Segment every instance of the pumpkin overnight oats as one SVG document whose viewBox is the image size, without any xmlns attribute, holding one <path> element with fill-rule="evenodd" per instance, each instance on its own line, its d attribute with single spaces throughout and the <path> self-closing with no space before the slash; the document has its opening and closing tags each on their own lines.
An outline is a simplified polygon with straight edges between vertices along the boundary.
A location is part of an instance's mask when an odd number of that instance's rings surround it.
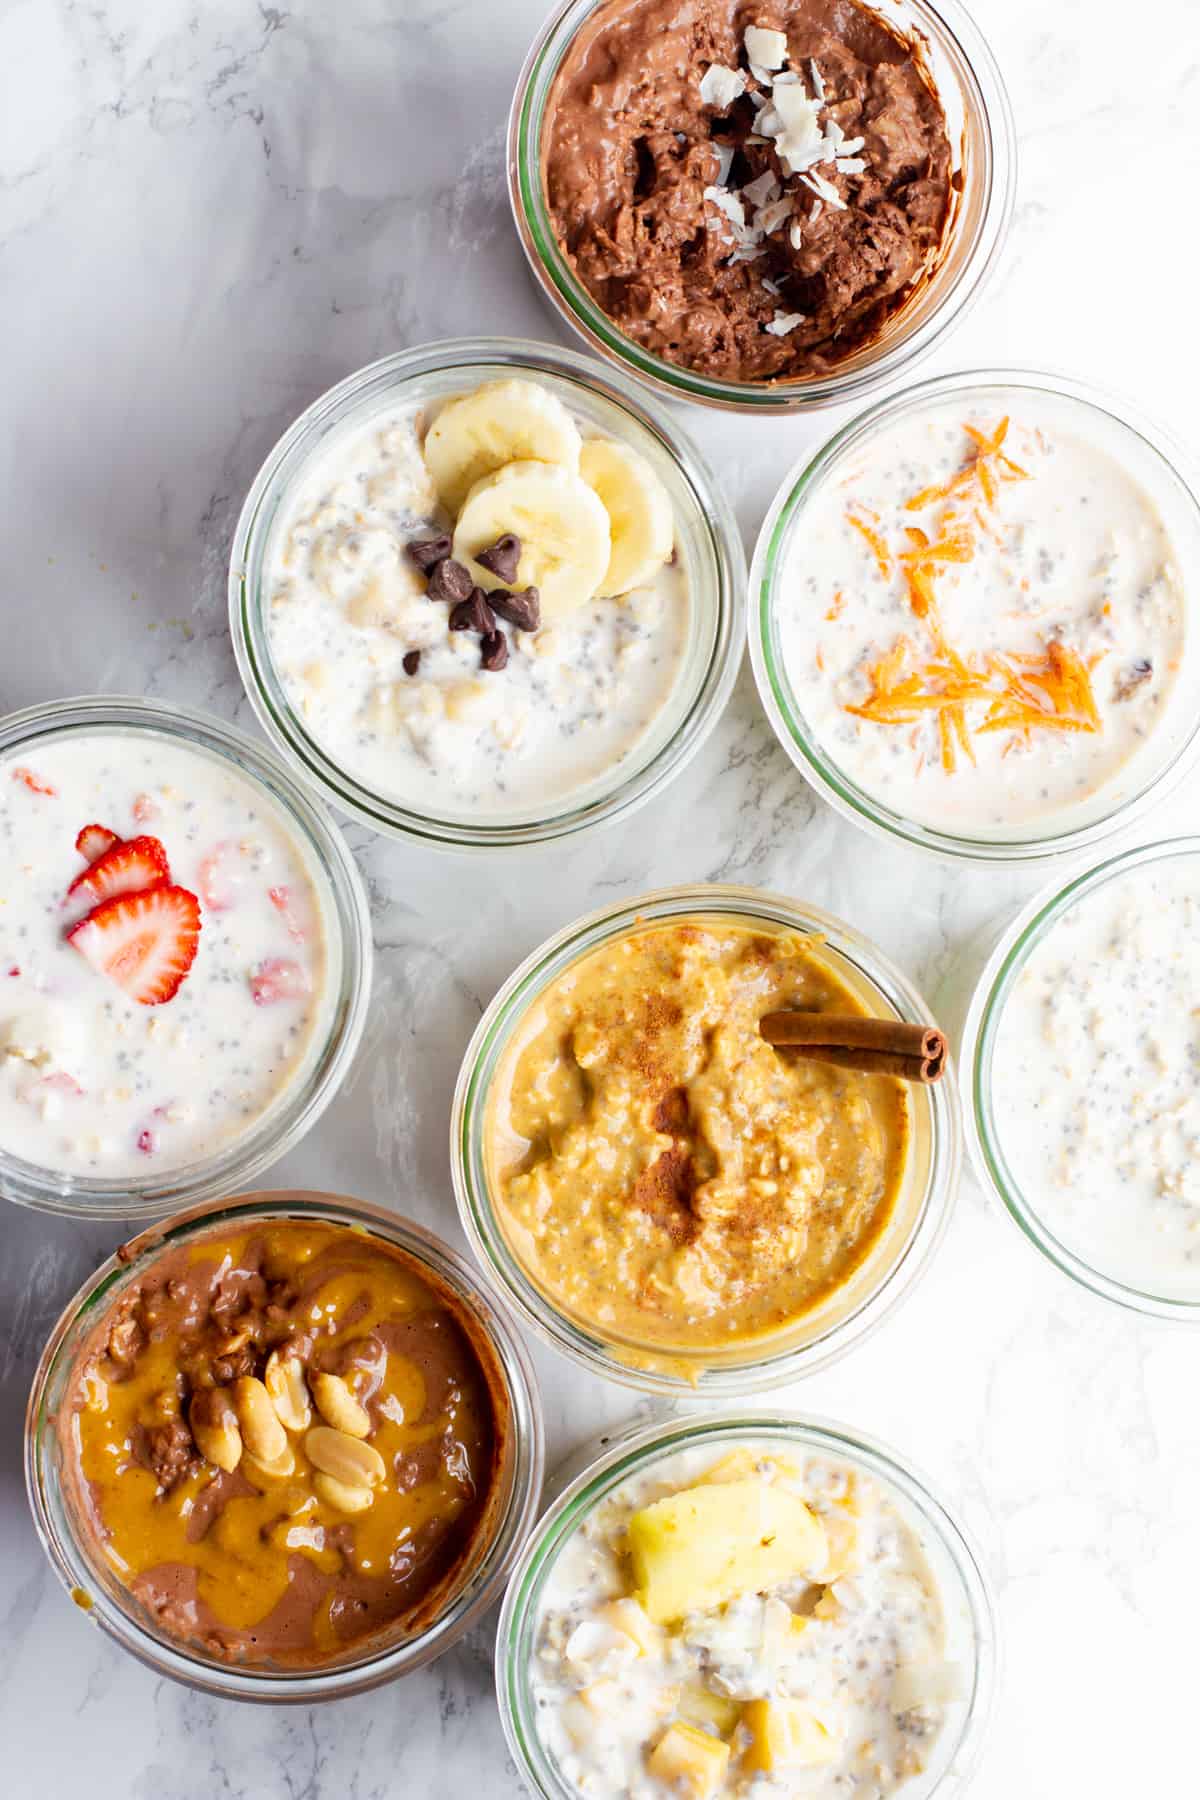
<svg viewBox="0 0 1200 1800">
<path fill-rule="evenodd" d="M 761 1017 L 785 1009 L 865 1016 L 867 1009 L 826 960 L 819 937 L 687 916 L 632 928 L 581 957 L 544 988 L 519 1024 L 490 1085 L 484 1128 L 486 1176 L 501 1228 L 532 1283 L 562 1312 L 600 1335 L 657 1347 L 708 1350 L 769 1338 L 801 1320 L 852 1278 L 886 1231 L 904 1174 L 911 1132 L 910 1100 L 901 1080 L 811 1060 L 794 1050 L 773 1048 L 759 1033 Z"/>
</svg>

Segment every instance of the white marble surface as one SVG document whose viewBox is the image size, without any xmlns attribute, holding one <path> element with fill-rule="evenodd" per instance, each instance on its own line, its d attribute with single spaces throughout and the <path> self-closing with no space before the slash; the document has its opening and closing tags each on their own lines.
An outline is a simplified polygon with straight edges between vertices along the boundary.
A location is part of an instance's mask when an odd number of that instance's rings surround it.
<svg viewBox="0 0 1200 1800">
<path fill-rule="evenodd" d="M 434 337 L 480 332 L 558 335 L 532 294 L 510 224 L 502 176 L 502 130 L 511 85 L 546 0 L 304 0 L 287 10 L 243 0 L 4 0 L 0 5 L 0 219 L 4 361 L 4 624 L 0 710 L 85 690 L 132 691 L 199 704 L 250 726 L 226 635 L 224 577 L 232 523 L 258 462 L 283 426 L 328 384 L 381 353 Z M 1043 1266 L 968 1179 L 939 1261 L 908 1308 L 864 1350 L 787 1398 L 882 1433 L 928 1468 L 985 1544 L 995 1574 L 1007 1670 L 973 1800 L 1109 1800 L 1196 1792 L 1193 1708 L 1200 1462 L 1197 1340 L 1104 1309 Z M 557 858 L 551 885 L 520 860 L 464 865 L 352 832 L 371 886 L 380 981 L 367 1050 L 349 1088 L 278 1177 L 387 1200 L 458 1240 L 443 1148 L 453 1076 L 472 1023 L 507 969 L 547 932 L 600 899 L 680 878 L 725 877 L 788 889 L 852 917 L 930 990 L 970 969 L 969 939 L 1031 887 L 1026 878 L 945 870 L 870 842 L 816 804 L 768 734 L 747 675 L 700 761 L 651 810 Z M 488 1629 L 421 1676 L 350 1703 L 312 1711 L 224 1706 L 153 1678 L 91 1630 L 54 1581 L 29 1526 L 19 1474 L 19 1423 L 36 1352 L 60 1305 L 118 1234 L 5 1212 L 0 1310 L 0 1792 L 14 1800 L 86 1791 L 105 1800 L 374 1800 L 378 1796 L 516 1795 L 490 1693 Z M 1010 250 L 988 294 L 929 370 L 1000 361 L 1058 365 L 1125 390 L 1185 435 L 1197 417 L 1192 315 L 1200 263 L 1187 198 L 1200 175 L 1200 53 L 1194 0 L 975 0 L 1010 82 L 1021 138 L 1021 186 Z M 686 421 L 725 471 L 749 543 L 782 472 L 836 417 L 755 423 L 689 414 Z M 552 1453 L 635 1405 L 539 1352 Z M 1190 797 L 1154 824 L 1200 819 Z"/>
</svg>

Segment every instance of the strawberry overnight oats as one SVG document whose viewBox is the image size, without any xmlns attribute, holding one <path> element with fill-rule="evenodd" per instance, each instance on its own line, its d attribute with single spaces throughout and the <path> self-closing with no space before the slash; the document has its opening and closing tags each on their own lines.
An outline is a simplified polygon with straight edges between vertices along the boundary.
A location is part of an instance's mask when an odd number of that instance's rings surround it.
<svg viewBox="0 0 1200 1800">
<path fill-rule="evenodd" d="M 327 906 L 310 851 L 265 789 L 218 758 L 161 734 L 96 730 L 22 745 L 0 763 L 0 1152 L 59 1176 L 153 1182 L 239 1141 L 312 1067 L 331 1013 Z"/>
</svg>

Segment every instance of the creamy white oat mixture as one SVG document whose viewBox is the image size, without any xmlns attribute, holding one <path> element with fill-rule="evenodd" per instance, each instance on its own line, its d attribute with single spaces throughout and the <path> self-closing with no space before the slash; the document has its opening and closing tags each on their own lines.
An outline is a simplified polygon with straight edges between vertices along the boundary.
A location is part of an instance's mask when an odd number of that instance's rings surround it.
<svg viewBox="0 0 1200 1800">
<path fill-rule="evenodd" d="M 1028 1203 L 1068 1248 L 1111 1278 L 1165 1296 L 1200 1299 L 1200 856 L 1173 857 L 1132 869 L 1088 894 L 1065 914 L 1033 952 L 1006 1004 L 997 1035 L 992 1078 L 996 1129 L 1006 1159 Z"/>
<path fill-rule="evenodd" d="M 1116 802 L 1163 717 L 1185 647 L 1185 603 L 1176 557 L 1160 512 L 1136 478 L 1103 448 L 1083 440 L 1025 391 L 977 403 L 944 401 L 899 423 L 867 445 L 809 503 L 791 543 L 781 588 L 780 630 L 787 675 L 809 726 L 832 761 L 865 791 L 905 817 L 943 830 L 989 832 L 1070 812 L 1107 788 Z M 1039 723 L 1056 705 L 1043 677 L 1058 649 L 1068 652 L 1068 686 L 1058 685 L 1062 724 Z M 973 693 L 958 719 L 929 702 L 952 694 L 964 666 Z M 997 435 L 1010 399 L 1012 417 L 997 449 L 985 448 Z M 920 617 L 922 583 L 936 610 Z M 873 674 L 899 644 L 894 666 Z M 1078 669 L 1092 699 L 1079 698 Z"/>
<path fill-rule="evenodd" d="M 273 802 L 248 781 L 201 753 L 154 738 L 99 734 L 40 744 L 0 762 L 0 1149 L 53 1172 L 99 1178 L 151 1179 L 226 1146 L 252 1126 L 304 1069 L 326 1001 L 325 929 L 322 908 L 306 859 Z M 64 928 L 88 912 L 90 901 L 64 903 L 68 885 L 87 867 L 74 842 L 83 825 L 103 824 L 123 839 L 151 833 L 166 849 L 172 880 L 200 899 L 201 929 L 195 961 L 172 1000 L 141 1006 L 64 939 Z M 23 774 L 53 793 L 34 791 Z"/>
<path fill-rule="evenodd" d="M 597 599 L 532 633 L 504 626 L 511 654 L 502 672 L 480 670 L 480 639 L 470 631 L 449 631 L 447 606 L 425 598 L 425 582 L 404 552 L 405 542 L 448 528 L 421 452 L 416 406 L 391 413 L 339 438 L 307 474 L 273 541 L 266 576 L 271 653 L 289 699 L 331 761 L 375 793 L 420 812 L 503 815 L 561 801 L 629 759 L 672 696 L 689 628 L 688 584 L 681 560 L 661 569 L 651 585 L 615 599 Z M 420 651 L 417 676 L 405 673 L 404 656 Z"/>
<path fill-rule="evenodd" d="M 652 1772 L 654 1748 L 675 1722 L 684 1721 L 730 1747 L 723 1774 L 711 1794 L 773 1800 L 802 1795 L 818 1800 L 880 1800 L 926 1766 L 961 1687 L 961 1671 L 946 1661 L 943 1610 L 933 1573 L 914 1531 L 884 1488 L 849 1465 L 764 1440 L 675 1452 L 617 1488 L 566 1542 L 541 1593 L 531 1680 L 539 1736 L 570 1787 L 599 1800 L 677 1800 L 689 1790 Z M 786 1486 L 818 1514 L 829 1548 L 824 1567 L 763 1592 L 744 1592 L 717 1609 L 691 1614 L 667 1629 L 651 1628 L 644 1650 L 612 1622 L 611 1603 L 631 1595 L 631 1571 L 622 1546 L 631 1516 L 641 1508 L 694 1485 L 749 1477 Z M 757 1769 L 748 1724 L 761 1701 L 800 1702 L 825 1747 Z"/>
</svg>

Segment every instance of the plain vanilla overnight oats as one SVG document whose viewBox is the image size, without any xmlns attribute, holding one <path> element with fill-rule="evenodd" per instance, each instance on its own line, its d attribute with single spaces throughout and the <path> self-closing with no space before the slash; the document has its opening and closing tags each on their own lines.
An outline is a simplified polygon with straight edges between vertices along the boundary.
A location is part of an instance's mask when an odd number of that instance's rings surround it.
<svg viewBox="0 0 1200 1800">
<path fill-rule="evenodd" d="M 484 344 L 408 353 L 351 378 L 302 419 L 269 460 L 242 518 L 231 586 L 235 636 L 251 693 L 269 726 L 340 801 L 376 825 L 451 842 L 512 842 L 572 829 L 642 797 L 699 742 L 732 680 L 736 655 L 736 540 L 701 471 L 693 480 L 676 439 L 575 357 Z"/>
<path fill-rule="evenodd" d="M 0 1145 L 6 1192 L 49 1205 L 48 1191 L 103 1209 L 109 1201 L 127 1213 L 194 1192 L 202 1171 L 231 1180 L 267 1160 L 269 1138 L 285 1139 L 326 1097 L 360 1030 L 365 991 L 357 877 L 326 824 L 276 780 L 275 762 L 216 726 L 149 707 L 102 701 L 50 708 L 7 722 L 0 760 L 0 830 L 5 872 L 0 908 Z"/>
<path fill-rule="evenodd" d="M 946 378 L 886 404 L 846 429 L 790 489 L 764 529 L 756 564 L 755 661 L 763 698 L 793 759 L 855 817 L 925 844 L 965 855 L 1037 855 L 1110 829 L 1177 764 L 1193 737 L 1197 671 L 1188 584 L 1200 544 L 1196 501 L 1148 439 L 1097 401 L 1026 378 Z"/>
<path fill-rule="evenodd" d="M 493 1000 L 463 1061 L 451 1126 L 452 1165 L 460 1210 L 473 1245 L 513 1304 L 560 1350 L 631 1385 L 661 1389 L 763 1385 L 817 1366 L 869 1329 L 910 1284 L 939 1236 L 958 1166 L 953 1085 L 926 1087 L 766 1041 L 768 1015 L 884 1025 L 922 1019 L 924 1007 L 869 946 L 839 921 L 751 889 L 674 888 L 586 918 L 534 953 Z"/>
<path fill-rule="evenodd" d="M 1200 950 L 1200 842 L 1187 839 L 1149 846 L 1103 865 L 1028 910 L 1006 936 L 981 981 L 968 1030 L 968 1053 L 974 1058 L 975 1128 L 986 1174 L 1027 1233 L 1059 1266 L 1112 1299 L 1174 1317 L 1194 1317 L 1200 1298 Z"/>
<path fill-rule="evenodd" d="M 991 1614 L 978 1566 L 956 1527 L 918 1483 L 887 1456 L 841 1429 L 775 1416 L 661 1425 L 627 1435 L 573 1482 L 545 1518 L 512 1582 L 499 1629 L 497 1683 L 509 1745 L 531 1790 L 554 1800 L 579 1795 L 646 1800 L 867 1796 L 879 1800 L 897 1791 L 921 1800 L 966 1776 L 984 1720 L 992 1657 Z"/>
</svg>

